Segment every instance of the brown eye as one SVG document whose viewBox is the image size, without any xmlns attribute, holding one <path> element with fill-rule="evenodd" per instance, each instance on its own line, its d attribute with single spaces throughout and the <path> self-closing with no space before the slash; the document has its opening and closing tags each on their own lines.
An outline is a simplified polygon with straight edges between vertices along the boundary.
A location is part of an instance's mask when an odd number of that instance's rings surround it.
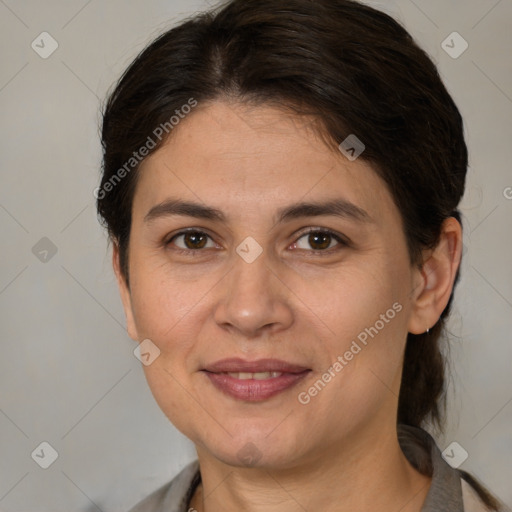
<svg viewBox="0 0 512 512">
<path fill-rule="evenodd" d="M 187 233 L 183 239 L 186 246 L 190 249 L 198 249 L 203 248 L 206 244 L 207 239 L 207 235 L 200 233 Z"/>
<path fill-rule="evenodd" d="M 179 233 L 170 239 L 167 243 L 167 245 L 174 243 L 179 249 L 186 250 L 197 250 L 205 248 L 210 238 L 207 234 L 199 231 L 188 231 Z"/>
<path fill-rule="evenodd" d="M 332 238 L 329 234 L 325 233 L 310 233 L 308 237 L 308 242 L 312 248 L 316 250 L 320 250 L 329 248 Z"/>
<path fill-rule="evenodd" d="M 310 252 L 316 251 L 321 252 L 334 247 L 337 245 L 346 246 L 347 244 L 341 237 L 328 230 L 314 230 L 304 233 L 294 244 L 294 247 L 299 249 L 314 250 Z M 300 241 L 304 239 L 305 243 Z"/>
</svg>

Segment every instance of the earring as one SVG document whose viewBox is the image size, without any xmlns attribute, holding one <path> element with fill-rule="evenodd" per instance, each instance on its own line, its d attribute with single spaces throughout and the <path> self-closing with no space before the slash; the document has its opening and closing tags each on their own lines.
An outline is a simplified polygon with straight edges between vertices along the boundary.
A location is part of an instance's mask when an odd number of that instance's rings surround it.
<svg viewBox="0 0 512 512">
<path fill-rule="evenodd" d="M 430 329 L 428 327 L 426 330 L 426 334 L 428 334 Z"/>
</svg>

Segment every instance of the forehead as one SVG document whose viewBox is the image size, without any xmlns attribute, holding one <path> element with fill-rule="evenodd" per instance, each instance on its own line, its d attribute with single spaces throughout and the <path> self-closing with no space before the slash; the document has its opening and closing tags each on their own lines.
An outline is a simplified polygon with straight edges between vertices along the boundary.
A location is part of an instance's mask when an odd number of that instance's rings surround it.
<svg viewBox="0 0 512 512">
<path fill-rule="evenodd" d="M 362 207 L 373 217 L 381 218 L 385 213 L 397 215 L 392 198 L 385 184 L 369 164 L 361 159 L 350 161 L 340 152 L 329 148 L 319 136 L 312 118 L 292 114 L 270 106 L 252 106 L 223 102 L 214 102 L 199 107 L 179 123 L 166 143 L 142 163 L 135 198 L 134 209 L 147 209 L 165 200 L 168 195 L 184 197 L 226 210 L 230 208 L 256 208 L 261 212 L 290 202 L 341 197 Z"/>
</svg>

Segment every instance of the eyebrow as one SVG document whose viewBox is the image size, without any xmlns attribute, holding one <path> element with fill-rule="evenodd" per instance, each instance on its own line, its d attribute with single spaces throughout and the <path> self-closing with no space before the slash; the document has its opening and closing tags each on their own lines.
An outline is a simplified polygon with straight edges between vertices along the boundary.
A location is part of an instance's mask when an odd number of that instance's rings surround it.
<svg viewBox="0 0 512 512">
<path fill-rule="evenodd" d="M 339 198 L 322 202 L 302 202 L 293 204 L 278 210 L 275 219 L 275 224 L 280 223 L 303 217 L 334 216 L 365 223 L 373 222 L 373 220 L 367 212 L 358 206 L 344 199 Z M 176 199 L 169 199 L 151 208 L 144 218 L 144 223 L 149 223 L 158 218 L 177 215 L 222 222 L 226 222 L 227 218 L 221 210 L 193 202 Z"/>
</svg>

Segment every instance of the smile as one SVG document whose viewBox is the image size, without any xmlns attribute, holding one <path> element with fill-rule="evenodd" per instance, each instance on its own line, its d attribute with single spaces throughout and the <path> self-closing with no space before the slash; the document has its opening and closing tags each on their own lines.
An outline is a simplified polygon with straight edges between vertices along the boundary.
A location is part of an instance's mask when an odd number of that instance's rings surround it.
<svg viewBox="0 0 512 512">
<path fill-rule="evenodd" d="M 238 400 L 254 402 L 266 400 L 293 387 L 308 374 L 311 370 L 305 370 L 298 373 L 290 373 L 273 371 L 261 372 L 225 372 L 215 373 L 207 371 L 203 371 L 215 388 L 227 395 Z"/>
</svg>

